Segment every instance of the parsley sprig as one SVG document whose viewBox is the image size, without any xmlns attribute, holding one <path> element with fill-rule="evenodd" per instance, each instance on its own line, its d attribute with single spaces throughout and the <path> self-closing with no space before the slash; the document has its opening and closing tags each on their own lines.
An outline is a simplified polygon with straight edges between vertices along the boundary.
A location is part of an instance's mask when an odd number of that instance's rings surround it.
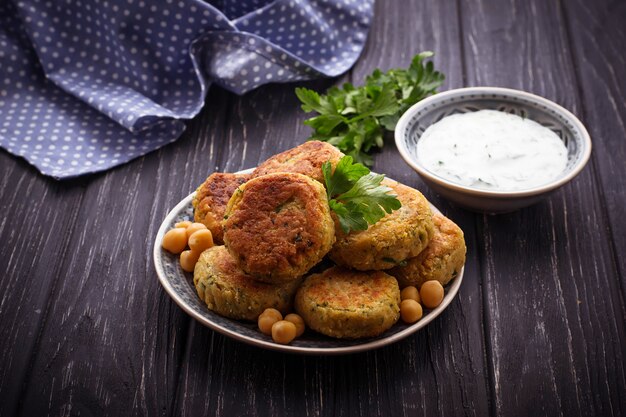
<svg viewBox="0 0 626 417">
<path fill-rule="evenodd" d="M 329 142 L 358 162 L 371 166 L 373 161 L 369 153 L 374 149 L 383 147 L 385 130 L 392 132 L 401 115 L 413 104 L 434 93 L 443 81 L 444 75 L 434 69 L 433 61 L 425 61 L 433 56 L 433 52 L 423 52 L 415 56 L 408 69 L 392 69 L 386 72 L 376 70 L 366 78 L 365 86 L 355 87 L 349 83 L 344 84 L 341 89 L 336 87 L 330 88 L 324 96 L 305 88 L 297 88 L 295 92 L 302 103 L 302 109 L 306 112 L 316 112 L 319 114 L 303 122 L 314 129 L 309 139 Z"/>
<path fill-rule="evenodd" d="M 337 216 L 342 229 L 346 234 L 353 230 L 365 230 L 372 224 L 376 223 L 387 214 L 401 207 L 401 203 L 391 188 L 380 184 L 385 176 L 371 174 L 369 169 L 360 163 L 354 163 L 352 156 L 346 155 L 338 162 L 333 173 L 330 162 L 325 162 L 322 167 L 330 207 Z"/>
</svg>

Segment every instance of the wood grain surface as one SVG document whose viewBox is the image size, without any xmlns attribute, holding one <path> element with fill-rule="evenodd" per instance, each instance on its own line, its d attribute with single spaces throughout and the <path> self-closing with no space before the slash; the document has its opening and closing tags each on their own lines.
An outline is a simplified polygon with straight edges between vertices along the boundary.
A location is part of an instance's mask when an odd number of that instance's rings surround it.
<svg viewBox="0 0 626 417">
<path fill-rule="evenodd" d="M 179 141 L 109 172 L 60 183 L 43 177 L 24 162 L 0 151 L 0 324 L 0 416 L 138 415 L 143 416 L 405 416 L 422 415 L 487 416 L 626 416 L 626 259 L 626 166 L 626 3 L 622 1 L 569 1 L 513 0 L 379 1 L 365 51 L 355 67 L 341 78 L 303 83 L 318 90 L 349 80 L 358 84 L 375 68 L 406 66 L 413 55 L 423 50 L 436 51 L 435 63 L 447 76 L 443 90 L 476 84 L 524 89 L 558 102 L 582 119 L 591 134 L 594 148 L 589 165 L 576 179 L 543 202 L 518 212 L 494 217 L 475 214 L 456 208 L 432 192 L 402 161 L 391 138 L 376 159 L 375 169 L 416 188 L 464 229 L 469 253 L 460 294 L 442 316 L 414 336 L 376 351 L 340 357 L 295 356 L 272 352 L 238 343 L 202 326 L 181 311 L 158 284 L 151 258 L 152 240 L 165 214 L 213 171 L 235 171 L 257 165 L 270 155 L 303 142 L 309 134 L 291 84 L 267 86 L 240 97 L 213 87 L 204 108 Z"/>
<path fill-rule="evenodd" d="M 487 355 L 495 394 L 494 413 L 511 415 L 611 415 L 626 411 L 618 390 L 621 384 L 609 383 L 613 358 L 621 356 L 625 342 L 624 315 L 611 244 L 605 233 L 598 233 L 597 228 L 608 229 L 596 183 L 597 163 L 595 158 L 576 180 L 544 202 L 514 214 L 482 219 L 479 236 L 482 259 L 488 260 L 483 270 L 487 335 L 491 347 Z M 517 88 L 536 93 L 553 100 L 581 116 L 581 98 L 576 87 L 581 82 L 573 69 L 573 58 L 568 40 L 565 17 L 560 4 L 552 2 L 492 2 L 465 3 L 463 26 L 467 41 L 466 58 L 469 85 L 493 85 Z M 516 259 L 524 259 L 522 267 L 511 270 L 508 266 L 517 264 Z M 604 397 L 605 402 L 592 402 L 592 394 Z M 608 384 L 594 385 L 594 375 Z M 623 371 L 615 376 L 624 387 Z M 610 334 L 610 338 L 597 337 L 599 333 Z M 594 138 L 593 124 L 588 124 Z M 521 344 L 510 344 L 515 339 Z M 515 9 L 515 15 L 506 12 Z"/>
</svg>

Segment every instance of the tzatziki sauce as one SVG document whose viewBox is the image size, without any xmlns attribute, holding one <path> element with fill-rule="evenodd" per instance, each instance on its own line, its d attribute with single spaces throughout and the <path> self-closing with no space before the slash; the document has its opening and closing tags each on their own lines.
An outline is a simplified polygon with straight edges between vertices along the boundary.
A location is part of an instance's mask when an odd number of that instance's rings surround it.
<svg viewBox="0 0 626 417">
<path fill-rule="evenodd" d="M 454 114 L 446 117 L 427 128 L 418 142 L 417 149 L 418 158 L 426 169 L 445 179 L 458 184 L 475 188 L 504 191 L 528 189 L 548 183 L 564 171 L 567 163 L 567 150 L 563 142 L 554 132 L 534 121 L 516 115 L 494 110 L 482 110 L 460 114 Z"/>
</svg>

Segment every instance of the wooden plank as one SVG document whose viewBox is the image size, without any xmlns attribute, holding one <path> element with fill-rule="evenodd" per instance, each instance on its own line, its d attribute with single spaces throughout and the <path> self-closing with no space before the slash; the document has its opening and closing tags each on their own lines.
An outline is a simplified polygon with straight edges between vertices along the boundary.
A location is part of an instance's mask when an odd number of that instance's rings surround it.
<svg viewBox="0 0 626 417">
<path fill-rule="evenodd" d="M 208 97 L 209 106 L 177 143 L 102 175 L 92 178 L 88 183 L 81 206 L 73 223 L 77 225 L 69 237 L 65 256 L 53 262 L 59 265 L 57 285 L 50 297 L 47 316 L 32 363 L 32 371 L 25 377 L 30 382 L 20 402 L 20 415 L 73 415 L 85 413 L 116 415 L 138 414 L 147 415 L 164 415 L 170 409 L 176 386 L 181 356 L 185 348 L 189 319 L 164 292 L 158 283 L 152 263 L 152 244 L 161 220 L 170 208 L 191 191 L 216 165 L 218 143 L 223 141 L 224 110 L 220 104 L 227 102 L 229 95 L 216 89 Z"/>
<path fill-rule="evenodd" d="M 478 236 L 485 265 L 483 272 L 486 325 L 489 347 L 490 372 L 493 376 L 494 413 L 512 415 L 619 415 L 623 402 L 623 347 L 626 341 L 623 306 L 617 286 L 618 273 L 613 262 L 610 240 L 598 232 L 607 228 L 603 215 L 603 196 L 598 193 L 595 165 L 591 164 L 575 181 L 538 205 L 516 213 L 480 219 Z M 503 86 L 524 89 L 552 99 L 580 115 L 581 106 L 576 86 L 577 81 L 571 65 L 571 50 L 565 33 L 563 16 L 557 2 L 513 1 L 503 2 L 475 0 L 464 4 L 461 10 L 469 85 Z"/>
<path fill-rule="evenodd" d="M 174 414 L 196 416 L 201 409 L 203 413 L 219 415 L 277 415 L 300 410 L 299 404 L 308 402 L 313 409 L 321 410 L 314 393 L 320 393 L 320 386 L 312 387 L 299 371 L 288 376 L 288 370 L 293 369 L 290 360 L 302 360 L 297 357 L 267 352 L 229 340 L 194 322 L 190 331 L 191 337 L 183 362 L 179 387 L 173 409 Z M 306 116 L 299 109 L 298 101 L 293 91 L 295 85 L 276 85 L 263 87 L 243 97 L 233 97 L 226 126 L 222 157 L 218 164 L 220 171 L 231 172 L 255 166 L 270 155 L 302 143 L 306 137 L 302 123 Z M 323 393 L 329 388 L 323 386 Z"/>
<path fill-rule="evenodd" d="M 614 295 L 621 288 L 621 310 L 615 311 L 617 324 L 622 326 L 621 334 L 626 324 L 625 300 L 626 296 L 626 260 L 623 255 L 626 250 L 626 228 L 624 221 L 626 214 L 626 140 L 626 78 L 626 61 L 623 53 L 626 36 L 624 25 L 626 21 L 626 4 L 606 1 L 583 2 L 572 1 L 563 3 L 567 33 L 573 44 L 572 53 L 573 68 L 578 81 L 581 113 L 592 137 L 593 145 L 592 162 L 596 176 L 597 193 L 601 195 L 602 208 L 598 213 L 602 233 L 610 239 L 611 259 L 618 273 L 613 275 L 608 292 Z M 604 344 L 594 343 L 588 353 L 589 360 L 603 364 L 599 368 L 590 370 L 595 385 L 601 385 L 593 397 L 594 407 L 602 414 L 626 415 L 626 345 L 623 339 L 609 337 L 606 342 L 610 348 L 606 350 Z"/>
<path fill-rule="evenodd" d="M 339 358 L 300 357 L 264 351 L 231 341 L 191 321 L 158 286 L 151 262 L 151 241 L 164 213 L 215 169 L 232 170 L 253 166 L 269 155 L 303 141 L 308 133 L 290 85 L 267 87 L 240 99 L 218 90 L 210 92 L 209 105 L 182 140 L 162 150 L 109 173 L 61 185 L 34 175 L 32 169 L 0 152 L 0 208 L 5 215 L 0 222 L 0 270 L 9 272 L 0 277 L 4 292 L 0 299 L 0 361 L 0 415 L 49 415 L 91 414 L 276 415 L 280 414 L 341 415 L 488 414 L 528 415 L 623 415 L 625 340 L 623 290 L 623 180 L 623 79 L 623 58 L 613 52 L 624 42 L 620 5 L 566 3 L 564 16 L 556 3 L 476 1 L 462 5 L 460 28 L 454 5 L 433 1 L 408 3 L 401 11 L 396 3 L 377 2 L 376 18 L 364 56 L 351 76 L 357 82 L 374 67 L 403 66 L 413 53 L 428 48 L 437 51 L 437 61 L 449 77 L 448 88 L 462 85 L 463 50 L 468 84 L 502 85 L 526 89 L 554 99 L 583 117 L 596 141 L 593 162 L 577 180 L 539 205 L 511 215 L 483 218 L 455 209 L 426 190 L 426 195 L 467 231 L 469 251 L 466 280 L 458 297 L 448 311 L 416 336 L 379 351 Z M 398 162 L 397 153 L 391 142 L 378 157 L 376 168 L 423 190 L 423 184 Z M 459 33 L 466 33 L 464 45 L 457 45 Z M 615 245 L 597 230 L 610 232 Z M 573 37 L 575 49 L 570 50 L 568 35 Z"/>
<path fill-rule="evenodd" d="M 626 298 L 626 259 L 620 255 L 626 252 L 626 226 L 623 220 L 626 216 L 626 140 L 626 79 L 623 75 L 626 71 L 626 60 L 623 53 L 623 46 L 626 42 L 626 32 L 623 27 L 626 20 L 626 4 L 603 1 L 585 2 L 571 1 L 563 3 L 567 34 L 573 43 L 572 54 L 572 62 L 578 84 L 581 101 L 580 108 L 593 142 L 592 162 L 598 177 L 599 189 L 605 203 L 603 216 L 608 216 L 606 233 L 613 243 L 613 255 L 619 271 L 622 293 Z"/>
<path fill-rule="evenodd" d="M 465 231 L 468 249 L 465 278 L 458 296 L 444 316 L 429 325 L 427 329 L 395 347 L 378 351 L 375 359 L 378 364 L 376 371 L 368 370 L 368 380 L 396 381 L 376 386 L 382 392 L 371 400 L 370 406 L 377 404 L 379 416 L 392 409 L 391 415 L 423 414 L 428 415 L 487 415 L 489 411 L 489 381 L 486 369 L 482 322 L 482 301 L 480 263 L 476 243 L 475 215 L 450 205 L 429 189 L 412 169 L 404 163 L 395 146 L 393 135 L 389 134 L 383 151 L 376 158 L 374 169 L 422 191 L 428 199 L 458 224 Z M 435 51 L 435 63 L 447 76 L 442 90 L 463 87 L 463 75 L 461 35 L 458 26 L 458 11 L 455 4 L 448 2 L 421 2 L 406 4 L 391 15 L 383 2 L 379 2 L 378 16 L 384 16 L 381 27 L 369 38 L 367 49 L 355 68 L 352 77 L 355 83 L 361 83 L 374 68 L 406 67 L 415 54 L 424 50 Z M 349 408 L 340 410 L 346 417 L 367 395 L 366 389 L 371 390 L 373 384 L 365 385 L 361 382 L 365 375 L 356 374 L 350 383 L 365 391 L 356 396 L 348 390 L 338 403 L 349 404 Z"/>
<path fill-rule="evenodd" d="M 59 276 L 59 261 L 66 253 L 82 199 L 84 188 L 79 182 L 63 185 L 39 175 L 22 160 L 18 160 L 3 152 L 0 155 L 0 210 L 3 214 L 0 218 L 0 284 L 2 290 L 0 297 L 0 364 L 0 415 L 14 415 L 17 409 L 19 396 L 26 383 L 25 377 L 28 372 L 41 325 L 47 315 L 47 302 Z"/>
<path fill-rule="evenodd" d="M 468 260 L 467 282 L 450 310 L 417 336 L 376 352 L 335 358 L 291 356 L 264 351 L 231 341 L 196 324 L 192 324 L 190 341 L 173 412 L 182 415 L 275 415 L 295 413 L 310 415 L 408 415 L 420 411 L 431 414 L 450 413 L 469 415 L 485 415 L 488 411 L 481 323 L 481 295 L 476 255 Z M 449 76 L 448 86 L 459 86 L 461 82 L 460 59 L 447 59 L 458 55 L 459 34 L 446 28 L 456 27 L 456 8 L 433 2 L 407 4 L 408 9 L 386 8 L 382 2 L 377 3 L 377 15 L 364 54 L 350 78 L 357 83 L 375 67 L 405 66 L 413 55 L 423 49 L 431 48 L 439 51 L 438 61 Z M 230 171 L 254 165 L 274 153 L 300 143 L 308 136 L 308 129 L 301 124 L 304 117 L 293 94 L 293 85 L 267 87 L 237 100 L 228 132 L 228 154 L 231 158 L 220 165 Z M 390 142 L 377 160 L 376 168 L 413 185 L 420 183 L 414 174 L 401 164 L 395 146 Z M 474 228 L 473 215 L 454 209 L 433 195 L 433 199 L 468 231 Z"/>
</svg>

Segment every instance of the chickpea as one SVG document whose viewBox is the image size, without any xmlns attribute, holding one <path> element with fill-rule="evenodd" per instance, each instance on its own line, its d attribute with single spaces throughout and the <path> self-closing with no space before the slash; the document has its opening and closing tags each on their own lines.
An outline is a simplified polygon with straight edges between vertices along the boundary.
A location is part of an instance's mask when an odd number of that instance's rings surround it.
<svg viewBox="0 0 626 417">
<path fill-rule="evenodd" d="M 296 336 L 297 332 L 295 324 L 291 322 L 285 320 L 281 320 L 273 324 L 271 331 L 274 342 L 281 344 L 287 344 L 291 342 Z"/>
<path fill-rule="evenodd" d="M 420 295 L 423 305 L 427 308 L 431 309 L 435 308 L 440 305 L 444 297 L 444 290 L 442 286 L 438 281 L 434 280 L 430 280 L 423 283 L 420 289 Z"/>
<path fill-rule="evenodd" d="M 201 253 L 191 250 L 184 250 L 180 255 L 180 264 L 183 270 L 187 272 L 193 272 L 196 264 Z"/>
<path fill-rule="evenodd" d="M 199 230 L 206 229 L 206 227 L 204 224 L 200 223 L 193 223 L 187 227 L 186 228 L 187 239 L 194 233 Z"/>
<path fill-rule="evenodd" d="M 421 301 L 419 293 L 416 287 L 412 286 L 409 286 L 402 289 L 401 294 L 401 300 L 405 300 L 410 299 L 417 301 L 418 303 Z"/>
<path fill-rule="evenodd" d="M 262 314 L 265 315 L 276 317 L 277 322 L 278 321 L 283 319 L 282 313 L 278 310 L 274 308 L 266 308 L 263 312 Z"/>
<path fill-rule="evenodd" d="M 288 321 L 292 323 L 296 326 L 296 337 L 299 337 L 304 333 L 305 329 L 305 325 L 304 321 L 300 315 L 293 313 L 285 316 L 284 320 Z"/>
<path fill-rule="evenodd" d="M 188 240 L 188 244 L 191 250 L 196 251 L 200 253 L 214 245 L 212 234 L 208 229 L 200 229 L 191 235 Z"/>
<path fill-rule="evenodd" d="M 176 229 L 177 228 L 181 228 L 185 229 L 192 224 L 192 222 L 187 220 L 186 221 L 182 221 L 175 224 Z"/>
<path fill-rule="evenodd" d="M 187 245 L 187 237 L 185 229 L 175 228 L 168 231 L 164 236 L 162 242 L 162 247 L 166 250 L 172 253 L 177 254 L 181 253 Z"/>
<path fill-rule="evenodd" d="M 272 335 L 272 326 L 278 321 L 282 320 L 282 314 L 277 310 L 272 308 L 264 309 L 264 312 L 259 315 L 258 320 L 258 326 L 261 332 L 267 335 Z"/>
<path fill-rule="evenodd" d="M 402 320 L 407 324 L 411 324 L 416 322 L 422 318 L 423 312 L 422 306 L 416 301 L 412 299 L 406 299 L 401 302 L 400 307 L 400 312 Z"/>
</svg>

